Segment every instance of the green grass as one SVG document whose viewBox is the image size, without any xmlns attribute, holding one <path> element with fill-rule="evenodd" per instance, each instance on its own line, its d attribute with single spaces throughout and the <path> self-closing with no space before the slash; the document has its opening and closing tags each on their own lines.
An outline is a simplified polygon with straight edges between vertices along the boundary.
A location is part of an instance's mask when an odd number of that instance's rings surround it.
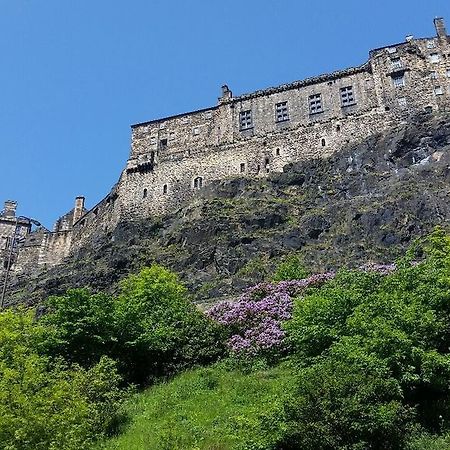
<svg viewBox="0 0 450 450">
<path fill-rule="evenodd" d="M 281 431 L 281 399 L 289 390 L 288 386 L 293 378 L 287 366 L 246 374 L 236 371 L 229 371 L 222 363 L 211 367 L 193 370 L 180 375 L 171 381 L 153 387 L 142 393 L 138 394 L 129 402 L 127 411 L 132 420 L 122 434 L 98 445 L 98 449 L 117 450 L 200 450 L 271 449 Z"/>
</svg>

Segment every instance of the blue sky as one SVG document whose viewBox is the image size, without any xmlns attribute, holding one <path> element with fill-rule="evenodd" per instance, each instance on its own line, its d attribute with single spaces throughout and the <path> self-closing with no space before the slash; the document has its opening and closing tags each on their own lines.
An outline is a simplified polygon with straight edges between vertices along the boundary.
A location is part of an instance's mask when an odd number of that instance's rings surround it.
<svg viewBox="0 0 450 450">
<path fill-rule="evenodd" d="M 0 0 L 0 88 L 0 201 L 13 198 L 19 202 L 19 213 L 33 217 L 50 226 L 61 215 L 72 208 L 75 195 L 85 195 L 88 207 L 100 200 L 117 180 L 129 153 L 131 124 L 217 104 L 221 84 L 227 83 L 236 95 L 366 62 L 369 49 L 403 41 L 407 34 L 422 37 L 435 34 L 432 21 L 435 16 L 446 16 L 450 31 L 450 0 L 381 0 L 375 1 L 353 0 L 304 2 L 300 0 L 275 1 L 271 0 L 108 0 Z"/>
</svg>

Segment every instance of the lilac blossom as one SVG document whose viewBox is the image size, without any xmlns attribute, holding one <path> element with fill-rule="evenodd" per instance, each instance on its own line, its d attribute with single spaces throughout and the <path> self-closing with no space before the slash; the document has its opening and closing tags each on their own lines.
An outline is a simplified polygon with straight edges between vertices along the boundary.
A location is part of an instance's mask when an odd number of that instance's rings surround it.
<svg viewBox="0 0 450 450">
<path fill-rule="evenodd" d="M 257 284 L 249 288 L 235 301 L 225 301 L 217 304 L 207 311 L 208 316 L 227 327 L 231 335 L 227 343 L 232 354 L 240 356 L 254 356 L 283 350 L 285 333 L 282 328 L 282 322 L 288 320 L 292 317 L 293 299 L 304 291 L 307 287 L 319 286 L 335 277 L 335 271 L 312 275 L 304 279 L 283 281 L 276 283 L 265 282 Z M 359 267 L 359 270 L 369 273 L 377 273 L 383 276 L 388 275 L 397 269 L 395 264 L 381 264 L 369 263 Z"/>
<path fill-rule="evenodd" d="M 260 283 L 247 289 L 236 302 L 229 301 L 221 302 L 212 307 L 207 313 L 211 318 L 228 327 L 232 335 L 227 343 L 229 348 L 233 354 L 242 355 L 255 355 L 283 349 L 284 332 L 281 326 L 282 322 L 291 318 L 293 306 L 293 298 L 299 294 L 308 287 L 321 284 L 336 277 L 334 272 L 316 274 L 301 280 L 293 280 L 276 283 Z"/>
</svg>

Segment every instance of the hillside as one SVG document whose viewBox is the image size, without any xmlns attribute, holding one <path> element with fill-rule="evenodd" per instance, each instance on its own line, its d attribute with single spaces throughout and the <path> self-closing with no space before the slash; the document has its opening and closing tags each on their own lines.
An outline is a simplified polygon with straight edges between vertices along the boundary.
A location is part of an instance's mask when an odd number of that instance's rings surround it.
<svg viewBox="0 0 450 450">
<path fill-rule="evenodd" d="M 118 281 L 128 273 L 155 261 L 173 269 L 196 295 L 196 301 L 205 303 L 233 296 L 244 287 L 264 278 L 285 255 L 296 252 L 312 272 L 348 265 L 352 267 L 369 262 L 390 262 L 403 252 L 413 239 L 428 232 L 437 224 L 446 224 L 450 217 L 450 114 L 429 115 L 424 113 L 396 126 L 387 133 L 374 135 L 362 142 L 349 144 L 330 158 L 292 164 L 285 167 L 283 173 L 273 173 L 266 179 L 236 178 L 209 184 L 197 199 L 167 217 L 131 223 L 122 223 L 110 234 L 97 235 L 85 248 L 68 258 L 62 266 L 16 280 L 13 287 L 15 301 L 35 302 L 51 294 L 60 293 L 73 286 L 90 286 L 94 289 L 115 290 Z"/>
</svg>

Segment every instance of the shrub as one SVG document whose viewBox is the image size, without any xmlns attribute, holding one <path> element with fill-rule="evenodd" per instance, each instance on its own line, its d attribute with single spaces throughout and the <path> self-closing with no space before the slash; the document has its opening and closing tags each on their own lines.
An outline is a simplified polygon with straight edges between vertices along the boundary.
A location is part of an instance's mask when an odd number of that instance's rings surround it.
<svg viewBox="0 0 450 450">
<path fill-rule="evenodd" d="M 75 366 L 69 366 L 61 360 L 54 361 L 37 353 L 44 331 L 41 325 L 35 324 L 30 313 L 6 311 L 0 313 L 0 448 L 15 450 L 35 449 L 72 450 L 89 447 L 96 439 L 107 434 L 119 416 L 123 395 L 118 387 L 120 380 L 113 361 L 103 358 L 99 364 L 88 370 Z"/>
</svg>

